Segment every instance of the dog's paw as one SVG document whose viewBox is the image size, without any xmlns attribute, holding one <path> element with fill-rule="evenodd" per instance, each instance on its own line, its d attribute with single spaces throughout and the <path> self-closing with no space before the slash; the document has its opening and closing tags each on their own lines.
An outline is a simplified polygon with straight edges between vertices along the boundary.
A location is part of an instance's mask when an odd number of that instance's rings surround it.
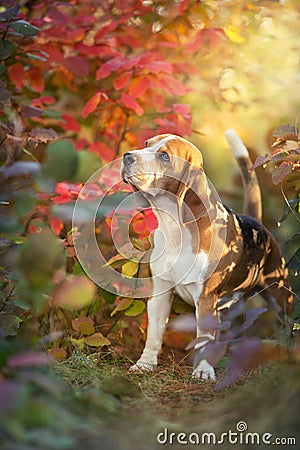
<svg viewBox="0 0 300 450">
<path fill-rule="evenodd" d="M 156 368 L 156 364 L 150 363 L 151 362 L 146 362 L 138 361 L 137 363 L 133 365 L 129 368 L 129 372 L 133 372 L 135 373 L 142 374 L 146 372 L 153 372 Z"/>
<path fill-rule="evenodd" d="M 192 374 L 192 378 L 205 380 L 216 381 L 215 371 L 213 367 L 206 361 L 208 360 L 203 359 L 199 364 L 197 368 L 195 369 L 194 370 Z"/>
</svg>

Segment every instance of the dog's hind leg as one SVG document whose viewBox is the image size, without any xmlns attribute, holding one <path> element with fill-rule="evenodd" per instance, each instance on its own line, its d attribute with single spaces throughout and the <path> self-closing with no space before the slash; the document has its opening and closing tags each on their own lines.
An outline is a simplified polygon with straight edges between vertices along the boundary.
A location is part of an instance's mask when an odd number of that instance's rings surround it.
<svg viewBox="0 0 300 450">
<path fill-rule="evenodd" d="M 288 279 L 288 271 L 285 265 L 285 260 L 281 257 L 278 245 L 271 235 L 270 250 L 267 260 L 264 265 L 262 279 L 259 284 L 262 286 L 261 295 L 276 312 L 281 315 L 281 319 L 285 319 L 287 314 L 288 314 L 292 311 L 294 300 L 292 291 Z"/>
<path fill-rule="evenodd" d="M 214 306 L 216 303 L 216 299 L 214 296 L 210 298 L 209 297 L 201 298 L 200 296 L 199 302 L 196 306 L 197 332 L 197 339 L 200 341 L 194 346 L 195 350 L 199 350 L 200 356 L 201 358 L 201 349 L 205 347 L 208 342 L 215 339 L 215 335 L 208 330 L 203 330 L 203 326 L 201 323 L 201 319 L 210 314 L 213 314 L 215 310 Z M 197 367 L 193 370 L 192 377 L 204 380 L 208 380 L 215 381 L 216 379 L 214 368 L 210 365 L 206 359 L 201 359 Z"/>
</svg>

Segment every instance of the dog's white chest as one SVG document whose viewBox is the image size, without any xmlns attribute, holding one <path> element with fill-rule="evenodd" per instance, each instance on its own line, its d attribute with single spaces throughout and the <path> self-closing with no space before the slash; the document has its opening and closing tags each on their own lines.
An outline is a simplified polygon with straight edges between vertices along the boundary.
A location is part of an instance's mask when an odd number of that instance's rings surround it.
<svg viewBox="0 0 300 450">
<path fill-rule="evenodd" d="M 204 251 L 193 255 L 191 243 L 191 237 L 186 229 L 182 229 L 182 239 L 180 246 L 176 246 L 172 238 L 172 243 L 164 240 L 160 230 L 156 231 L 154 237 L 154 248 L 151 259 L 151 267 L 152 275 L 170 283 L 170 284 L 180 296 L 185 301 L 193 305 L 198 299 L 202 291 L 208 262 L 207 255 Z"/>
<path fill-rule="evenodd" d="M 208 258 L 206 253 L 202 250 L 198 253 L 193 253 L 192 248 L 192 236 L 187 228 L 179 224 L 177 212 L 177 205 L 172 205 L 168 204 L 167 214 L 160 214 L 159 221 L 159 227 L 154 233 L 154 247 L 152 252 L 150 265 L 153 277 L 156 277 L 170 283 L 170 287 L 174 288 L 181 298 L 190 304 L 194 304 L 198 299 L 202 291 L 208 264 Z"/>
</svg>

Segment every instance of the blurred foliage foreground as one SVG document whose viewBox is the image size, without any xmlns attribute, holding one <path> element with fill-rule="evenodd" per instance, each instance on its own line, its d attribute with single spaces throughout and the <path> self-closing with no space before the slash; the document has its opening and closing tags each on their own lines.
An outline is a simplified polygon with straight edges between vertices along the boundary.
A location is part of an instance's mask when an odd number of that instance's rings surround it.
<svg viewBox="0 0 300 450">
<path fill-rule="evenodd" d="M 228 2 L 166 1 L 156 2 L 124 1 L 18 2 L 6 0 L 0 4 L 0 143 L 1 147 L 0 250 L 0 449 L 96 449 L 156 448 L 156 434 L 166 427 L 175 431 L 226 431 L 240 420 L 248 421 L 253 431 L 298 437 L 299 427 L 295 400 L 299 395 L 299 307 L 297 303 L 293 315 L 293 334 L 253 337 L 259 319 L 269 329 L 270 318 L 258 303 L 250 310 L 232 310 L 228 319 L 235 336 L 208 352 L 222 379 L 216 391 L 212 385 L 191 381 L 184 359 L 178 365 L 172 355 L 165 357 L 162 371 L 141 378 L 126 372 L 130 360 L 135 360 L 141 349 L 146 327 L 145 302 L 122 294 L 120 284 L 109 291 L 96 286 L 86 275 L 76 258 L 74 247 L 79 232 L 71 226 L 74 203 L 82 193 L 81 188 L 96 169 L 112 161 L 129 148 L 137 147 L 150 135 L 169 131 L 188 136 L 192 133 L 192 116 L 188 98 L 192 96 L 189 81 L 203 102 L 190 101 L 194 110 L 201 108 L 208 120 L 202 124 L 207 131 L 213 116 L 206 114 L 209 102 L 214 115 L 224 107 L 230 116 L 219 115 L 221 125 L 232 126 L 233 115 L 246 117 L 247 105 L 257 105 L 258 90 L 246 89 L 251 98 L 243 98 L 243 86 L 235 81 L 243 52 L 263 33 L 265 43 L 278 38 L 274 24 L 280 19 L 284 32 L 288 22 L 294 26 L 298 2 L 292 2 L 285 8 L 277 2 Z M 296 126 L 284 125 L 275 130 L 272 150 L 257 159 L 253 167 L 271 167 L 273 183 L 281 187 L 286 207 L 282 218 L 275 217 L 280 224 L 291 218 L 299 222 L 299 132 Z M 88 184 L 84 192 L 86 204 L 101 196 L 113 178 L 117 180 L 97 215 L 95 231 L 97 241 L 110 264 L 124 277 L 135 279 L 140 275 L 139 261 L 125 259 L 113 249 L 111 234 L 113 211 L 128 194 L 128 188 L 118 181 L 119 174 L 113 163 L 102 182 Z M 153 215 L 148 209 L 137 212 L 129 226 L 126 217 L 119 216 L 115 244 L 122 242 L 124 229 L 129 228 L 132 242 L 137 250 L 149 249 L 149 235 L 156 225 Z M 288 266 L 296 275 L 299 270 L 299 233 L 293 224 L 290 234 Z M 182 356 L 191 335 L 168 330 L 165 342 Z M 272 108 L 272 117 L 293 116 L 297 97 L 292 87 L 282 112 Z M 257 370 L 236 393 L 230 385 L 252 369 Z M 174 299 L 173 314 L 186 313 L 189 309 L 178 299 Z M 245 72 L 244 76 L 253 83 L 260 71 Z M 267 361 L 277 361 L 278 366 L 256 368 Z M 292 58 L 283 66 L 291 76 Z M 281 84 L 275 102 L 280 103 Z M 288 54 L 294 55 L 291 40 Z M 274 78 L 265 76 L 264 83 Z M 191 417 L 190 410 L 198 412 Z"/>
</svg>

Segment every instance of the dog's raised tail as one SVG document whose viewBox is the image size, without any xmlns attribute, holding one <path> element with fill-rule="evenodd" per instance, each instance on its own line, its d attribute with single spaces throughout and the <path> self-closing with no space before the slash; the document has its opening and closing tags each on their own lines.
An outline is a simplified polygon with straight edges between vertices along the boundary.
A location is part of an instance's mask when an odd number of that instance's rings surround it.
<svg viewBox="0 0 300 450">
<path fill-rule="evenodd" d="M 255 172 L 250 170 L 252 163 L 248 151 L 246 147 L 236 132 L 232 129 L 225 130 L 224 136 L 229 144 L 234 156 L 238 163 L 242 176 L 244 192 L 244 198 L 243 213 L 252 217 L 259 221 L 262 221 L 262 209 L 261 192 Z"/>
</svg>

